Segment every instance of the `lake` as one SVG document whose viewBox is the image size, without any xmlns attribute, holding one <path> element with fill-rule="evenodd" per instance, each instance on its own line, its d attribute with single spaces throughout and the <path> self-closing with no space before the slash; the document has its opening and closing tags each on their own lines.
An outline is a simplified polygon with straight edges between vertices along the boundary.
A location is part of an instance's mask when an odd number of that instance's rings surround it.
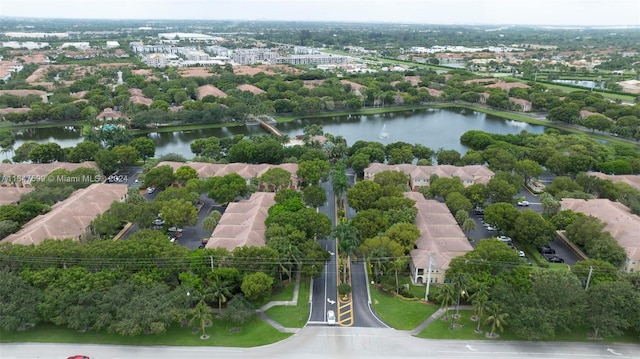
<svg viewBox="0 0 640 359">
<path fill-rule="evenodd" d="M 303 119 L 275 125 L 281 132 L 292 138 L 302 133 L 305 126 L 313 123 L 322 124 L 324 132 L 343 136 L 349 145 L 359 140 L 370 141 L 378 141 L 385 144 L 401 141 L 413 144 L 419 143 L 436 150 L 440 148 L 456 150 L 464 154 L 468 148 L 460 144 L 459 137 L 468 130 L 479 130 L 491 133 L 516 134 L 524 130 L 533 133 L 542 133 L 546 127 L 501 118 L 467 109 L 427 109 L 410 111 L 371 115 L 354 115 Z M 196 139 L 214 136 L 223 138 L 239 134 L 250 135 L 267 133 L 259 126 L 240 126 L 176 132 L 161 132 L 148 134 L 156 145 L 156 156 L 169 153 L 177 153 L 189 158 L 194 156 L 190 150 L 190 143 Z M 16 133 L 16 148 L 26 141 L 59 143 L 63 147 L 70 147 L 82 141 L 80 128 L 74 130 L 70 127 L 61 128 L 45 128 L 24 130 Z M 387 138 L 379 138 L 384 125 L 388 134 Z"/>
</svg>

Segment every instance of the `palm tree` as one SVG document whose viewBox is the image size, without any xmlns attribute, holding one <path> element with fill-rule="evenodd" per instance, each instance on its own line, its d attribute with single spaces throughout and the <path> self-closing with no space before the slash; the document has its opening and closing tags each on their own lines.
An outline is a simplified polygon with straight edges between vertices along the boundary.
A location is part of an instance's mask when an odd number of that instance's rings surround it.
<svg viewBox="0 0 640 359">
<path fill-rule="evenodd" d="M 452 285 L 446 284 L 441 287 L 437 297 L 441 304 L 441 308 L 446 308 L 445 315 L 443 319 L 448 320 L 449 307 L 453 302 L 455 298 L 454 289 Z"/>
<path fill-rule="evenodd" d="M 464 232 L 465 231 L 467 237 L 469 237 L 471 231 L 475 230 L 476 228 L 476 223 L 473 219 L 469 218 L 466 218 L 462 224 L 462 228 Z"/>
<path fill-rule="evenodd" d="M 222 303 L 225 303 L 232 295 L 231 291 L 232 287 L 231 283 L 227 280 L 223 280 L 220 275 L 215 275 L 213 279 L 209 284 L 206 290 L 207 294 L 211 296 L 213 299 L 218 301 L 219 313 L 222 314 Z"/>
<path fill-rule="evenodd" d="M 371 251 L 370 255 L 372 262 L 373 260 L 374 272 L 374 277 L 376 277 L 376 279 L 383 274 L 382 267 L 383 269 L 383 262 L 387 255 L 387 254 L 384 249 L 380 247 L 376 247 Z"/>
<path fill-rule="evenodd" d="M 459 317 L 459 307 L 460 297 L 464 297 L 467 295 L 470 284 L 470 279 L 468 274 L 464 273 L 456 273 L 451 279 L 451 283 L 454 289 L 454 292 L 456 296 L 456 310 L 455 317 Z"/>
<path fill-rule="evenodd" d="M 212 321 L 213 318 L 205 301 L 201 299 L 193 311 L 193 315 L 188 324 L 194 326 L 192 325 L 198 324 L 202 330 L 201 339 L 207 339 L 208 337 L 205 333 L 205 328 L 207 323 Z"/>
<path fill-rule="evenodd" d="M 487 314 L 489 314 L 485 321 L 485 324 L 491 324 L 491 330 L 488 337 L 495 337 L 495 330 L 498 329 L 502 332 L 505 325 L 507 325 L 506 319 L 508 318 L 509 314 L 502 311 L 500 305 L 496 303 L 492 303 L 491 305 L 487 307 Z"/>
<path fill-rule="evenodd" d="M 399 293 L 399 288 L 398 271 L 401 270 L 405 269 L 407 265 L 407 260 L 404 258 L 399 258 L 395 260 L 389 263 L 389 264 L 394 271 L 395 272 L 396 288 L 396 293 Z"/>
<path fill-rule="evenodd" d="M 474 313 L 474 317 L 476 318 L 478 322 L 476 332 L 479 332 L 482 319 L 484 314 L 488 308 L 487 304 L 489 299 L 485 296 L 475 296 L 475 293 L 472 302 L 472 308 Z"/>
<path fill-rule="evenodd" d="M 352 226 L 350 221 L 345 221 L 338 223 L 333 232 L 333 234 L 336 238 L 338 242 L 338 250 L 343 259 L 344 264 L 343 267 L 343 283 L 346 283 L 346 262 L 350 254 L 352 254 L 359 245 L 359 241 L 360 242 L 356 228 Z"/>
</svg>

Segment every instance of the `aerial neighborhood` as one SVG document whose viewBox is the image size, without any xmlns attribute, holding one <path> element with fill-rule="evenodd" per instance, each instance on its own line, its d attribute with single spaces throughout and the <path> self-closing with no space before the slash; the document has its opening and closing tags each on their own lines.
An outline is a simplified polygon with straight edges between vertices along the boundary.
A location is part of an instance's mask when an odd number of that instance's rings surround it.
<svg viewBox="0 0 640 359">
<path fill-rule="evenodd" d="M 319 23 L 142 20 L 46 21 L 3 18 L 0 22 L 0 283 L 0 333 L 0 342 L 27 342 L 62 332 L 72 342 L 93 342 L 123 344 L 156 345 L 260 346 L 277 342 L 311 327 L 331 331 L 336 327 L 396 328 L 418 338 L 479 340 L 640 343 L 640 29 L 551 28 Z"/>
</svg>

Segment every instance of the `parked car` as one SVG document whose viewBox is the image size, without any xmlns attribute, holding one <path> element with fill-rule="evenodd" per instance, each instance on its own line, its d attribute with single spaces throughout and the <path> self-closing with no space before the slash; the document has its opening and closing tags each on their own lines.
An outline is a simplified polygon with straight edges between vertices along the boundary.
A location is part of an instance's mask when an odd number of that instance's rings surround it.
<svg viewBox="0 0 640 359">
<path fill-rule="evenodd" d="M 82 355 L 73 355 L 75 356 L 71 356 L 66 359 L 90 359 L 90 357 Z"/>
<path fill-rule="evenodd" d="M 170 232 L 175 232 L 182 233 L 183 231 L 183 229 L 181 228 L 175 227 L 171 227 L 167 230 Z"/>
<path fill-rule="evenodd" d="M 520 201 L 517 203 L 519 207 L 520 206 L 528 206 L 531 204 L 528 201 L 524 200 L 525 201 Z"/>
<path fill-rule="evenodd" d="M 484 208 L 480 207 L 476 207 L 474 211 L 476 215 L 483 215 L 484 213 Z"/>
<path fill-rule="evenodd" d="M 160 218 L 156 218 L 153 223 L 154 226 L 163 226 L 165 222 Z"/>
<path fill-rule="evenodd" d="M 525 252 L 521 250 L 518 250 L 517 252 L 519 257 L 526 257 Z"/>
<path fill-rule="evenodd" d="M 150 187 L 148 187 L 147 190 L 147 194 L 152 194 L 155 190 L 154 188 Z"/>
<path fill-rule="evenodd" d="M 510 242 L 513 240 L 510 237 L 502 235 L 496 237 L 499 241 L 506 242 Z"/>
<path fill-rule="evenodd" d="M 556 251 L 553 249 L 547 246 L 544 246 L 540 248 L 540 253 L 544 255 L 552 254 L 556 254 Z"/>
<path fill-rule="evenodd" d="M 486 227 L 486 230 L 489 231 L 498 231 L 498 228 L 494 227 L 490 225 Z"/>
<path fill-rule="evenodd" d="M 547 261 L 551 263 L 564 263 L 564 259 L 560 257 L 553 255 L 554 256 L 550 256 L 546 257 Z"/>
<path fill-rule="evenodd" d="M 333 310 L 329 310 L 327 313 L 327 321 L 328 325 L 335 325 L 336 323 L 336 318 L 335 314 Z"/>
</svg>

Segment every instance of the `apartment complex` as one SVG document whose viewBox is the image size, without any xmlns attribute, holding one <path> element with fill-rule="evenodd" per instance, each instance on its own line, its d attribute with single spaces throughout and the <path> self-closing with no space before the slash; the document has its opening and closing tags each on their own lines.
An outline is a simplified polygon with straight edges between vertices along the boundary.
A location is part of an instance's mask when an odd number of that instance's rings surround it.
<svg viewBox="0 0 640 359">
<path fill-rule="evenodd" d="M 268 216 L 268 209 L 275 204 L 275 194 L 266 192 L 256 192 L 247 200 L 230 203 L 221 218 L 218 224 L 206 244 L 206 248 L 225 248 L 228 250 L 232 250 L 237 247 L 248 246 L 254 246 L 261 247 L 266 245 L 265 232 L 266 228 L 265 221 Z"/>
<path fill-rule="evenodd" d="M 50 212 L 36 217 L 29 221 L 19 231 L 4 238 L 1 242 L 7 242 L 24 245 L 39 244 L 46 239 L 70 239 L 79 240 L 88 233 L 90 223 L 99 215 L 107 211 L 113 202 L 126 200 L 128 188 L 126 184 L 110 184 L 98 183 L 76 191 L 67 199 L 52 206 Z"/>
<path fill-rule="evenodd" d="M 567 198 L 561 201 L 561 210 L 570 210 L 592 216 L 597 218 L 607 225 L 605 228 L 625 251 L 627 256 L 622 269 L 628 272 L 635 272 L 640 271 L 640 217 L 631 213 L 628 207 L 618 202 L 613 202 L 607 199 L 594 199 L 588 200 Z"/>
<path fill-rule="evenodd" d="M 436 175 L 440 178 L 448 178 L 459 177 L 465 187 L 475 184 L 487 184 L 494 175 L 494 172 L 485 167 L 480 165 L 460 166 L 447 165 L 427 166 L 421 166 L 410 164 L 389 165 L 378 163 L 373 163 L 364 170 L 364 178 L 368 180 L 373 180 L 376 174 L 385 171 L 399 171 L 409 175 L 409 187 L 415 191 L 422 187 L 429 187 L 432 175 Z"/>
<path fill-rule="evenodd" d="M 246 180 L 248 185 L 252 179 L 258 178 L 270 169 L 275 168 L 280 168 L 291 173 L 291 179 L 290 188 L 296 189 L 298 185 L 297 173 L 298 165 L 293 163 L 286 163 L 278 165 L 264 164 L 231 163 L 227 164 L 217 164 L 201 162 L 186 162 L 188 163 L 166 161 L 158 163 L 158 166 L 167 165 L 171 167 L 174 171 L 183 166 L 189 166 L 196 170 L 199 178 L 219 177 L 234 173 L 239 175 Z M 264 190 L 266 186 L 262 183 L 259 189 Z"/>
<path fill-rule="evenodd" d="M 418 210 L 415 223 L 416 227 L 420 230 L 420 236 L 416 242 L 416 248 L 410 252 L 410 270 L 412 281 L 416 284 L 425 284 L 429 278 L 431 283 L 444 283 L 446 271 L 452 259 L 474 250 L 470 243 L 446 205 L 438 201 L 425 199 L 422 194 L 415 192 L 407 192 L 404 196 L 416 201 L 415 205 Z"/>
</svg>

